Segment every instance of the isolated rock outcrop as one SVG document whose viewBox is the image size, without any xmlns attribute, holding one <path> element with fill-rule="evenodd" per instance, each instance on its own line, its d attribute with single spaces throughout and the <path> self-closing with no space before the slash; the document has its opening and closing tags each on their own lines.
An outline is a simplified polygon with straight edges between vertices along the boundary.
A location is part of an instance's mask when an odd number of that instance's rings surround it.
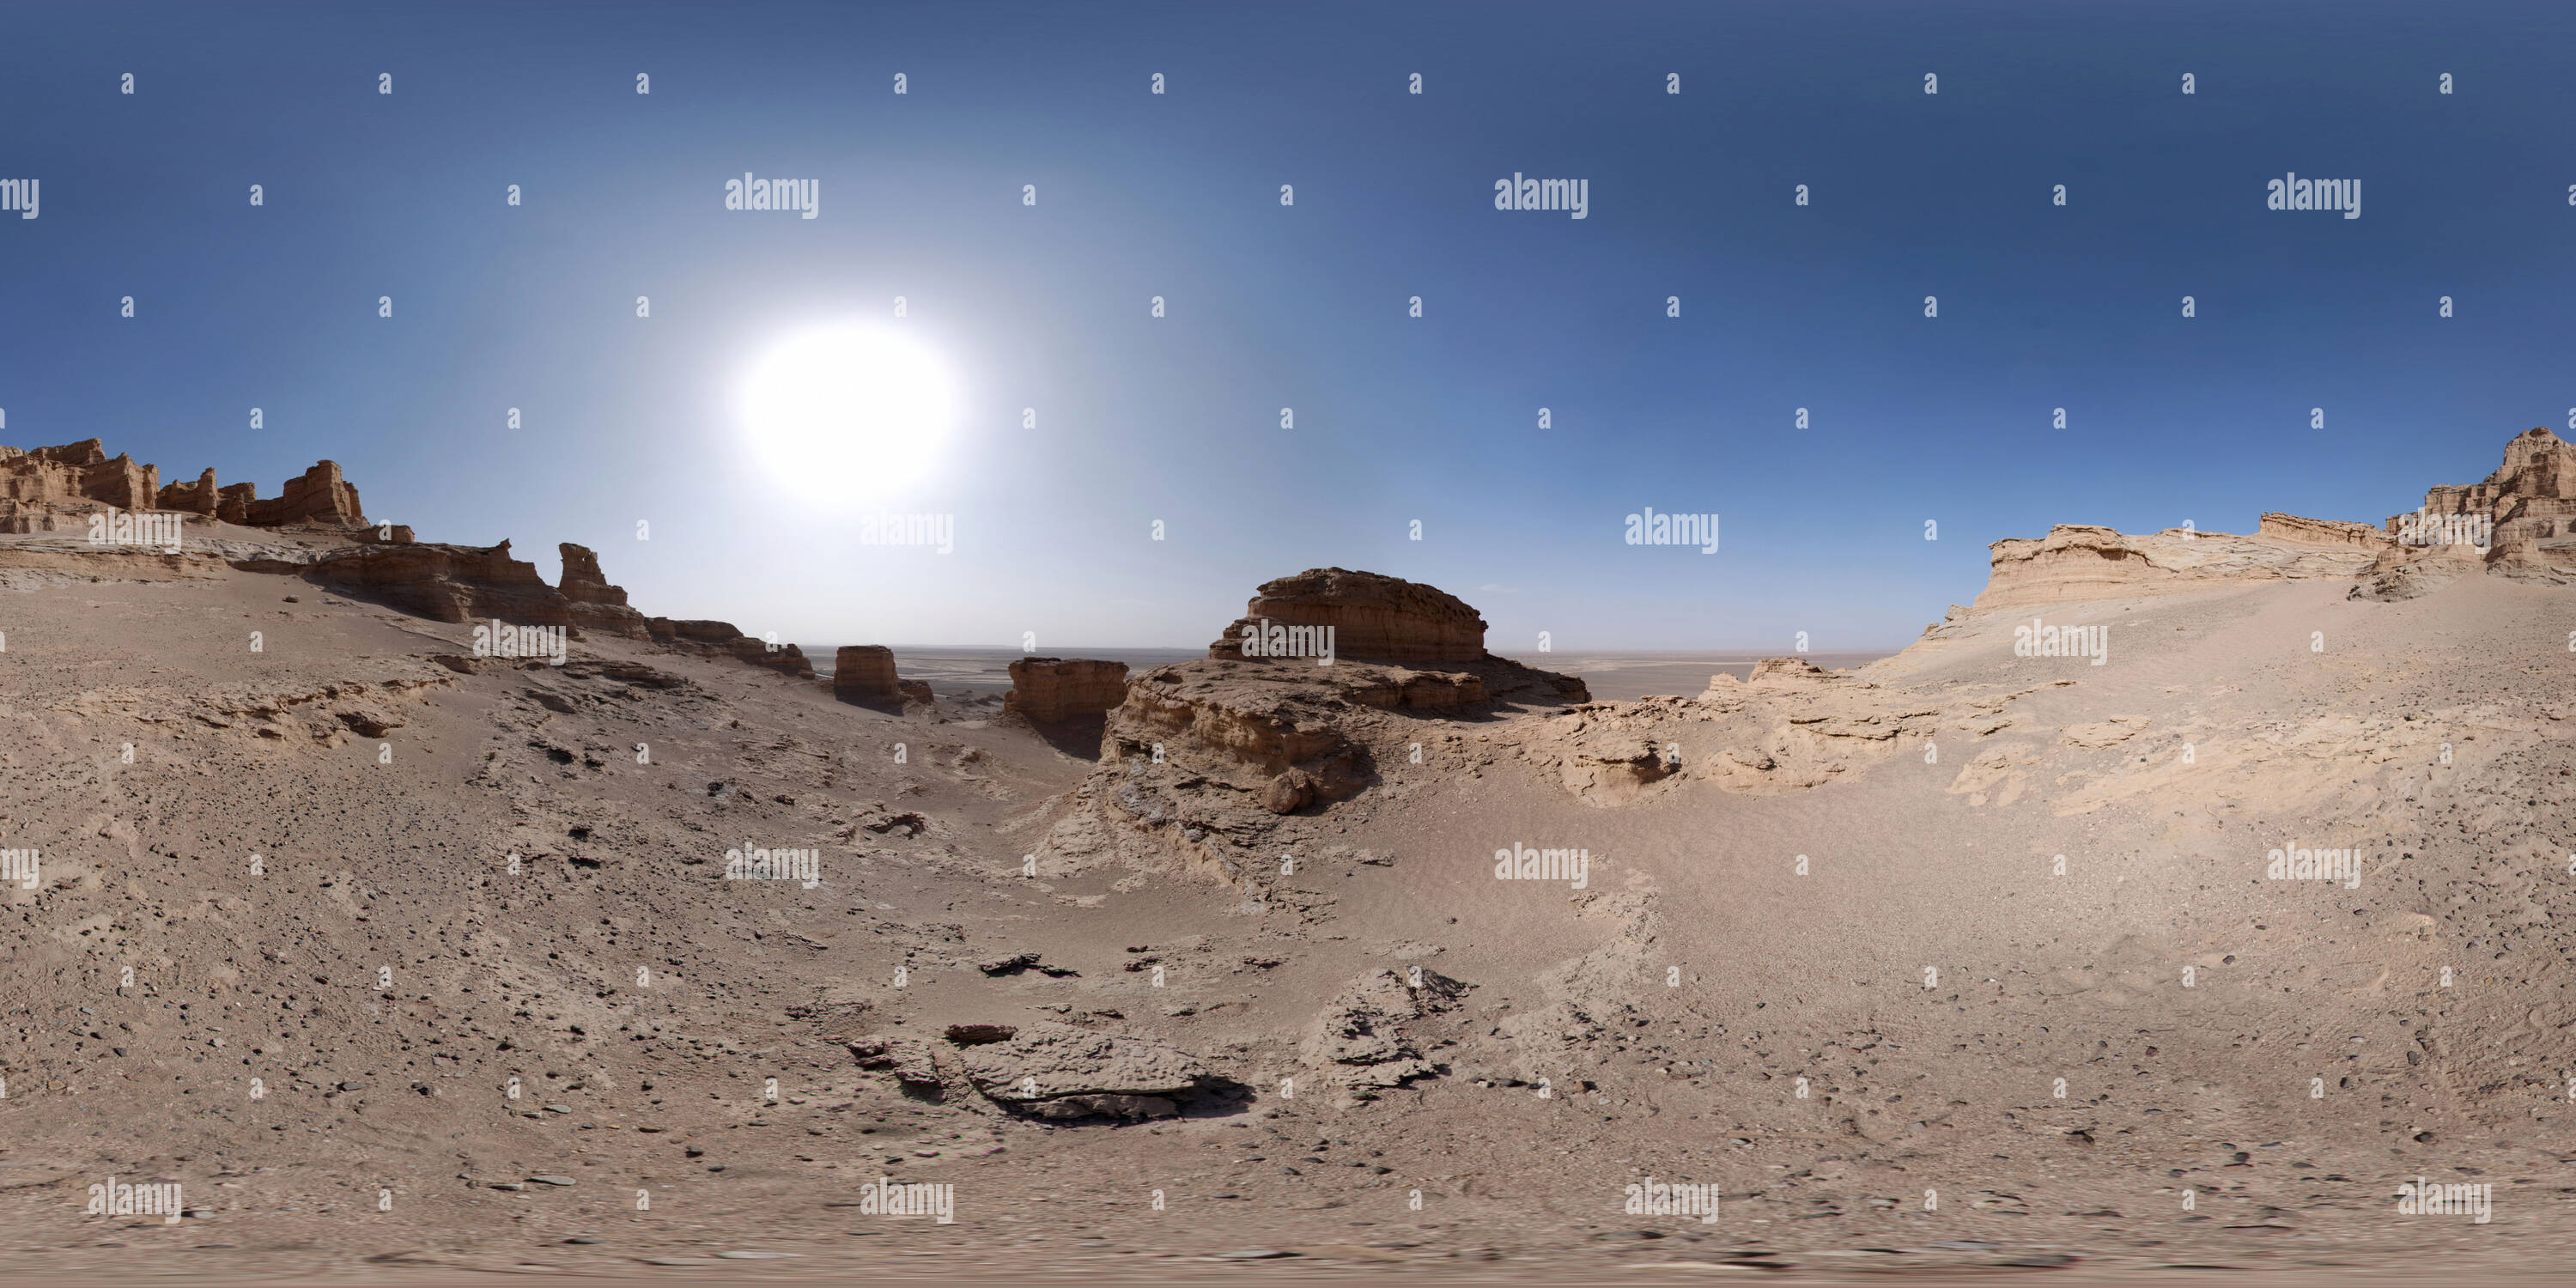
<svg viewBox="0 0 2576 1288">
<path fill-rule="evenodd" d="M 903 680 L 899 677 L 891 649 L 882 645 L 848 645 L 837 648 L 832 680 L 835 697 L 842 701 L 867 705 L 900 704 L 907 701 L 929 703 L 936 700 L 927 682 Z"/>
<path fill-rule="evenodd" d="M 890 648 L 882 645 L 848 645 L 837 648 L 834 662 L 833 685 L 835 696 L 844 701 L 898 701 L 900 697 L 895 662 Z"/>
<path fill-rule="evenodd" d="M 1015 712 L 1034 720 L 1056 722 L 1105 713 L 1125 702 L 1127 694 L 1127 665 L 1105 660 L 1028 657 L 1014 660 L 1008 667 L 1013 686 L 1004 699 L 1004 712 Z"/>
<path fill-rule="evenodd" d="M 628 603 L 627 591 L 606 581 L 595 552 L 577 544 L 559 543 L 562 570 L 558 589 L 566 598 L 579 603 L 627 608 Z M 396 529 L 401 533 L 407 534 L 408 529 Z"/>
<path fill-rule="evenodd" d="M 1425 1043 L 1407 1029 L 1430 1015 L 1455 1009 L 1469 986 L 1417 966 L 1403 970 L 1380 970 L 1359 980 L 1323 1008 L 1307 1029 L 1298 1052 L 1307 1067 L 1323 1067 L 1327 1078 L 1358 1098 L 1369 1098 L 1373 1090 L 1395 1087 L 1441 1071 L 1424 1055 Z"/>
<path fill-rule="evenodd" d="M 1135 1119 L 1177 1116 L 1180 1100 L 1213 1081 L 1209 1070 L 1194 1057 L 1151 1038 L 1081 1028 L 1056 1022 L 1034 1021 L 1014 1026 L 1008 1039 L 966 1046 L 956 1055 L 970 1083 L 986 1097 L 1020 1112 L 1052 1120 L 1108 1115 Z"/>
<path fill-rule="evenodd" d="M 1238 659 L 1260 654 L 1261 646 L 1248 644 L 1247 630 L 1265 636 L 1269 627 L 1332 627 L 1332 649 L 1337 658 L 1398 663 L 1474 661 L 1486 657 L 1483 619 L 1468 604 L 1432 587 L 1373 573 L 1325 567 L 1263 583 L 1248 604 L 1245 616 L 1232 624 L 1210 648 L 1211 659 Z"/>
</svg>

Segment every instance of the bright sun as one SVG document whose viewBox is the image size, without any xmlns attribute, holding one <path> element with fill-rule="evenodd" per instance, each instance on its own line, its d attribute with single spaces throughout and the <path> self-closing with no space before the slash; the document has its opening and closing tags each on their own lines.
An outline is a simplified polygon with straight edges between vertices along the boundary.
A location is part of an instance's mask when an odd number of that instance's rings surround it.
<svg viewBox="0 0 2576 1288">
<path fill-rule="evenodd" d="M 895 331 L 865 325 L 844 325 L 805 332 L 785 340 L 760 358 L 744 382 L 740 413 L 752 447 L 774 476 L 794 490 L 819 495 L 885 490 L 916 482 L 933 464 L 955 413 L 949 372 L 929 348 Z"/>
</svg>

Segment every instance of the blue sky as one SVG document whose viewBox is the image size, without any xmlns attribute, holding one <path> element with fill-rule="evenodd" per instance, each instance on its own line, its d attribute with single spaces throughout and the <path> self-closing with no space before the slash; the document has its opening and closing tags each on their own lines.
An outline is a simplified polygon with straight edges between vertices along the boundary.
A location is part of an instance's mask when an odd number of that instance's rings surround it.
<svg viewBox="0 0 2576 1288">
<path fill-rule="evenodd" d="M 25 447 L 97 436 L 176 477 L 278 484 L 320 456 L 340 460 L 374 515 L 453 542 L 509 540 L 552 577 L 556 541 L 590 544 L 641 608 L 815 642 L 1189 646 L 1210 641 L 1260 581 L 1315 565 L 1367 568 L 1440 585 L 1484 611 L 1493 648 L 1784 649 L 1799 630 L 1820 650 L 1896 646 L 1983 586 L 1987 542 L 2068 522 L 2249 531 L 2263 509 L 2375 521 L 2491 470 L 2512 433 L 2576 416 L 2566 343 L 2576 321 L 2576 89 L 2564 6 L 2195 5 L 729 5 L 92 5 L 0 18 L 0 177 L 42 180 L 40 218 L 0 217 L 0 442 Z M 824 322 L 889 319 L 901 294 L 907 330 L 955 370 L 962 412 L 933 472 L 911 487 L 808 500 L 754 464 L 733 411 L 741 373 L 779 338 Z M 819 218 L 725 211 L 723 181 L 746 172 L 819 181 Z M 1625 545 L 1625 516 L 1642 508 L 1723 515 L 1719 553 Z M 2361 181 L 2363 216 L 2266 210 L 2264 182 L 2288 172 Z M 1493 209 L 1493 181 L 1514 173 L 1588 180 L 1589 217 Z M 859 544 L 859 517 L 874 510 L 954 514 L 955 553 Z"/>
</svg>

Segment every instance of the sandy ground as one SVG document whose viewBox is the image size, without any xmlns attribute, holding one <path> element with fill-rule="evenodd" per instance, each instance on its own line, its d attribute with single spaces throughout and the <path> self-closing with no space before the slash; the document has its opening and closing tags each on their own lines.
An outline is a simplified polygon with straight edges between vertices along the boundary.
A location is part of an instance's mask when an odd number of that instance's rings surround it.
<svg viewBox="0 0 2576 1288">
<path fill-rule="evenodd" d="M 2090 1281 L 2547 1282 L 2576 1247 L 2570 917 L 2576 917 L 2576 599 L 2475 577 L 2411 602 L 2346 602 L 2341 582 L 2282 583 L 2049 612 L 2048 621 L 2109 625 L 2107 662 L 2012 655 L 2013 616 L 1970 620 L 1860 673 L 1890 717 L 2007 693 L 1984 718 L 1852 745 L 1821 786 L 1746 793 L 1721 776 L 1720 724 L 1688 702 L 1611 713 L 1677 745 L 1682 772 L 1616 803 L 1578 794 L 1519 750 L 1553 712 L 1422 719 L 1446 750 L 1313 817 L 1267 899 L 1145 862 L 1023 877 L 1056 800 L 1096 771 L 1084 748 L 979 714 L 868 711 L 759 669 L 611 640 L 578 641 L 565 668 L 468 658 L 467 633 L 273 575 L 115 563 L 16 576 L 0 656 L 0 845 L 40 852 L 38 888 L 1 890 L 0 1266 L 25 1276 L 436 1282 L 501 1273 L 652 1279 L 1405 1277 L 1450 1282 L 1821 1281 L 1978 1272 Z M 1249 1096 L 1152 1123 L 1044 1123 L 857 1067 L 846 1040 L 1045 1019 L 1158 1038 L 1199 1057 Z M 1353 1096 L 1313 1063 L 1310 1029 L 1329 998 L 1413 966 L 1464 986 L 1454 1006 L 1405 1025 L 1435 1074 Z M 185 1219 L 85 1215 L 90 1184 L 178 1181 Z M 2358 850 L 2359 886 L 2265 878 L 2265 852 L 2287 846 Z M 863 1212 L 860 1187 L 880 1179 L 953 1186 L 953 1222 Z M 723 880 L 728 848 L 817 848 L 821 883 Z M 1496 848 L 1583 848 L 1587 884 L 1493 879 Z M 1648 1180 L 1715 1186 L 1717 1219 L 1625 1213 L 1626 1186 Z M 2490 1217 L 2397 1215 L 2400 1183 L 2490 1184 Z M 1065 974 L 975 968 L 1023 951 Z"/>
</svg>

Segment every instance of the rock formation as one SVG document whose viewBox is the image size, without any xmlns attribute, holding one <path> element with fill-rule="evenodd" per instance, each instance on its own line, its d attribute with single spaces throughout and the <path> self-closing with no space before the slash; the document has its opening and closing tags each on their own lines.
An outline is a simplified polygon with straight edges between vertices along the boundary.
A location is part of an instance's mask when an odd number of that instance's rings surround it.
<svg viewBox="0 0 2576 1288">
<path fill-rule="evenodd" d="M 2477 485 L 2433 486 L 2416 514 L 2390 516 L 2384 529 L 2393 538 L 2414 535 L 2410 545 L 2425 547 L 2463 544 L 2455 539 L 2465 531 L 2488 537 L 2483 557 L 2487 570 L 2501 575 L 2551 581 L 2576 579 L 2576 447 L 2538 426 L 2509 441 L 2500 467 Z M 2440 523 L 2445 519 L 2476 520 L 2475 526 Z"/>
<path fill-rule="evenodd" d="M 833 687 L 836 698 L 850 702 L 884 702 L 900 700 L 895 662 L 890 648 L 882 645 L 848 645 L 837 648 L 834 662 Z"/>
<path fill-rule="evenodd" d="M 270 501 L 247 500 L 247 522 L 253 526 L 282 526 L 301 522 L 344 527 L 364 525 L 365 519 L 356 488 L 346 483 L 336 462 L 324 460 L 307 469 L 303 475 L 285 482 L 282 496 Z"/>
<path fill-rule="evenodd" d="M 218 518 L 222 522 L 246 526 L 250 524 L 250 508 L 256 501 L 257 485 L 246 482 L 222 487 L 218 491 Z"/>
<path fill-rule="evenodd" d="M 219 491 L 214 470 L 210 466 L 192 483 L 173 483 L 159 489 L 156 505 L 158 509 L 191 512 L 208 519 L 217 518 L 219 509 Z"/>
<path fill-rule="evenodd" d="M 1270 627 L 1331 627 L 1334 655 L 1358 660 L 1405 663 L 1479 661 L 1487 656 L 1484 644 L 1485 621 L 1467 604 L 1435 588 L 1373 573 L 1325 567 L 1264 583 L 1248 604 L 1245 617 L 1232 624 L 1210 648 L 1211 659 L 1240 659 L 1259 651 L 1246 645 L 1247 630 L 1259 633 Z"/>
<path fill-rule="evenodd" d="M 730 655 L 745 663 L 771 669 L 794 678 L 815 679 L 811 662 L 803 654 L 799 646 L 791 643 L 772 644 L 762 639 L 746 636 L 730 623 L 715 620 L 653 617 L 643 623 L 651 639 L 673 650 L 711 655 Z"/>
<path fill-rule="evenodd" d="M 2177 529 L 2132 536 L 2094 525 L 2057 525 L 2042 539 L 2010 538 L 1992 543 L 1990 582 L 1970 607 L 1973 612 L 2211 588 L 2224 584 L 2293 578 L 2358 576 L 2369 568 L 2377 551 L 2360 545 L 2311 539 L 2309 525 L 2325 526 L 2319 521 L 2276 515 L 2265 520 L 2277 533 L 2251 536 Z M 2276 534 L 2293 529 L 2302 534 L 2295 538 Z"/>
<path fill-rule="evenodd" d="M 2392 538 L 2370 525 L 2347 521 L 2313 519 L 2269 511 L 2259 517 L 2258 535 L 2286 540 L 2328 544 L 2349 545 L 2376 552 L 2392 545 Z"/>
<path fill-rule="evenodd" d="M 357 544 L 330 549 L 305 565 L 249 559 L 234 566 L 254 571 L 293 573 L 315 583 L 439 621 L 460 623 L 488 617 L 514 626 L 568 626 L 579 639 L 585 631 L 652 641 L 674 651 L 727 656 L 795 678 L 814 679 L 814 669 L 799 647 L 747 637 L 728 622 L 647 617 L 629 605 L 626 591 L 606 581 L 594 551 L 568 542 L 559 546 L 564 570 L 560 587 L 547 585 L 533 564 L 511 557 L 509 541 L 487 548 L 412 541 L 408 528 L 392 528 L 381 537 L 370 527 L 356 532 Z"/>
<path fill-rule="evenodd" d="M 1136 1119 L 1177 1116 L 1180 1102 L 1217 1081 L 1198 1059 L 1153 1038 L 1086 1029 L 1050 1021 L 1033 1021 L 1013 1027 L 1007 1040 L 965 1045 L 957 1056 L 966 1078 L 984 1096 L 1015 1111 L 1040 1118 L 1067 1119 L 1102 1116 Z"/>
<path fill-rule="evenodd" d="M 301 569 L 305 579 L 439 621 L 462 622 L 488 617 L 515 625 L 566 626 L 641 639 L 648 635 L 645 617 L 625 604 L 625 593 L 601 579 L 595 554 L 578 545 L 563 545 L 566 589 L 547 586 L 532 563 L 514 559 L 507 540 L 489 549 L 438 543 L 361 544 L 332 551 Z"/>
<path fill-rule="evenodd" d="M 1126 681 L 1125 700 L 1108 712 L 1101 740 L 1101 769 L 1057 812 L 1040 868 L 1078 866 L 1105 855 L 1135 861 L 1177 855 L 1190 872 L 1257 888 L 1257 873 L 1228 848 L 1273 843 L 1302 816 L 1359 797 L 1379 781 L 1379 766 L 1411 762 L 1424 747 L 1456 742 L 1455 722 L 1485 722 L 1528 708 L 1556 708 L 1590 699 L 1581 680 L 1527 667 L 1483 652 L 1483 623 L 1472 608 L 1436 589 L 1369 573 L 1326 568 L 1267 583 L 1252 602 L 1252 619 L 1335 627 L 1335 657 L 1329 666 L 1309 657 L 1240 656 L 1238 629 L 1211 649 L 1211 657 L 1158 667 Z M 1359 660 L 1362 652 L 1443 655 L 1438 667 Z"/>
<path fill-rule="evenodd" d="M 628 606 L 627 592 L 606 581 L 595 552 L 577 544 L 559 543 L 562 570 L 559 589 L 566 598 L 581 603 L 624 608 Z M 400 542 L 409 544 L 408 529 L 396 529 L 401 533 Z"/>
<path fill-rule="evenodd" d="M 153 510 L 159 490 L 157 467 L 135 464 L 127 454 L 108 459 L 98 438 L 73 444 L 33 449 L 0 448 L 0 530 L 19 534 L 86 527 L 85 515 L 108 505 L 127 510 Z"/>
<path fill-rule="evenodd" d="M 2011 538 L 1992 543 L 1990 583 L 1971 607 L 1979 611 L 2220 588 L 2228 584 L 2303 578 L 2355 578 L 2354 599 L 2396 599 L 2422 594 L 2471 571 L 2559 583 L 2576 582 L 2576 447 L 2537 427 L 2510 440 L 2501 466 L 2478 485 L 2432 487 L 2419 511 L 2390 517 L 2383 526 L 2266 512 L 2255 536 L 2173 529 L 2149 535 L 2123 535 L 2103 526 L 2057 525 L 2042 539 Z"/>
<path fill-rule="evenodd" d="M 1318 1013 L 1302 1037 L 1298 1052 L 1305 1067 L 1320 1068 L 1353 1099 L 1374 1099 L 1377 1091 L 1440 1073 L 1442 1067 L 1424 1055 L 1431 1044 L 1409 1030 L 1426 1017 L 1457 1009 L 1469 987 L 1463 983 L 1417 967 L 1410 975 L 1382 969 L 1356 981 Z"/>
<path fill-rule="evenodd" d="M 1032 720 L 1056 722 L 1105 713 L 1125 702 L 1127 694 L 1127 667 L 1123 662 L 1031 656 L 1015 660 L 1008 666 L 1013 686 L 1004 699 L 1004 712 L 1016 712 Z"/>
<path fill-rule="evenodd" d="M 248 526 L 313 525 L 348 528 L 365 524 L 357 490 L 343 480 L 337 463 L 323 460 L 286 484 L 282 497 L 261 503 L 251 482 L 219 487 L 211 467 L 192 482 L 161 486 L 157 466 L 136 463 L 126 454 L 108 457 L 96 438 L 71 444 L 25 450 L 0 446 L 0 532 L 28 533 L 64 530 L 86 525 L 85 515 L 107 505 L 130 511 L 175 510 Z"/>
</svg>

